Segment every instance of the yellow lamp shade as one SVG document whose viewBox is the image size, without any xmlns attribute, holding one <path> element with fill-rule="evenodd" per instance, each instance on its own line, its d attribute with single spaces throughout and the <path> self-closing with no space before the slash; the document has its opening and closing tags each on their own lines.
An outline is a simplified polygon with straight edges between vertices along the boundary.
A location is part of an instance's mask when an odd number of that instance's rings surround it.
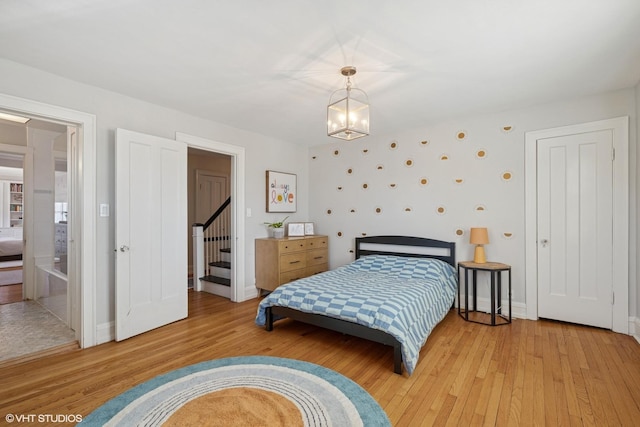
<svg viewBox="0 0 640 427">
<path fill-rule="evenodd" d="M 488 232 L 487 228 L 471 228 L 470 233 L 470 243 L 473 244 L 488 244 L 489 242 Z"/>
<path fill-rule="evenodd" d="M 474 253 L 474 262 L 479 264 L 486 263 L 486 257 L 483 245 L 489 243 L 488 232 L 487 228 L 471 228 L 470 233 L 470 243 L 476 245 Z"/>
</svg>

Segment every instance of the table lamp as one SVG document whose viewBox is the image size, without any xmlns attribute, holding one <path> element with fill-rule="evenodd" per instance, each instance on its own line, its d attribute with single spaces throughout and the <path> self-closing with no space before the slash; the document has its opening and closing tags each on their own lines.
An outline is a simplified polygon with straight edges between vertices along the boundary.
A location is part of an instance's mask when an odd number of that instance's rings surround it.
<svg viewBox="0 0 640 427">
<path fill-rule="evenodd" d="M 489 243 L 488 233 L 487 228 L 471 228 L 470 233 L 470 243 L 476 245 L 474 255 L 474 262 L 479 264 L 486 263 L 486 258 L 483 244 L 484 245 Z"/>
</svg>

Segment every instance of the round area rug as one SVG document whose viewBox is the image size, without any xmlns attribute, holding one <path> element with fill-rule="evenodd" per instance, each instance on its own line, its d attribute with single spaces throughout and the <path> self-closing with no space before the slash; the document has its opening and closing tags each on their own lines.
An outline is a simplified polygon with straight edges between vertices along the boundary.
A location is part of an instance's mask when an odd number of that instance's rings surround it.
<svg viewBox="0 0 640 427">
<path fill-rule="evenodd" d="M 318 365 L 289 359 L 259 356 L 229 358 L 205 362 L 185 367 L 153 379 L 137 386 L 109 401 L 84 418 L 81 425 L 112 426 L 186 426 L 231 426 L 235 425 L 250 426 L 391 426 L 387 415 L 375 400 L 358 384 L 336 372 Z"/>
</svg>

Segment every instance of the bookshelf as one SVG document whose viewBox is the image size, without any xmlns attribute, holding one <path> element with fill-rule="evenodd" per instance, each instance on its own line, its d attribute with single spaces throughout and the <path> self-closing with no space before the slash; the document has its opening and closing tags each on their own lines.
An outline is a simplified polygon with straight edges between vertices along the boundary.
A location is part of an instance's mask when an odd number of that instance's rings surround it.
<svg viewBox="0 0 640 427">
<path fill-rule="evenodd" d="M 10 181 L 9 186 L 10 193 L 9 194 L 9 203 L 10 227 L 23 227 L 23 183 L 11 182 Z"/>
</svg>

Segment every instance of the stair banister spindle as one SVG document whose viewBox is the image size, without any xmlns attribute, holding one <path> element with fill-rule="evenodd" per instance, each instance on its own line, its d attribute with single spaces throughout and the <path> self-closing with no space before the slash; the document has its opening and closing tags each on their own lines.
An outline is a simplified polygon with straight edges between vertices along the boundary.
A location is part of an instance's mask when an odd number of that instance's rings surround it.
<svg viewBox="0 0 640 427">
<path fill-rule="evenodd" d="M 229 197 L 202 226 L 202 232 L 198 238 L 194 231 L 194 239 L 200 239 L 199 245 L 194 240 L 194 272 L 197 276 L 196 286 L 196 290 L 206 290 L 223 296 L 230 297 L 230 293 L 229 289 L 230 283 L 230 262 L 224 258 L 229 256 L 228 254 L 230 247 L 230 237 L 228 234 L 230 230 L 231 218 L 230 206 L 231 198 Z M 201 272 L 196 269 L 197 264 L 196 257 L 200 257 L 196 249 L 196 245 L 201 247 L 200 251 L 203 259 L 202 263 Z M 218 286 L 227 287 L 223 293 L 218 293 L 217 287 L 215 291 L 211 291 L 211 284 Z"/>
</svg>

